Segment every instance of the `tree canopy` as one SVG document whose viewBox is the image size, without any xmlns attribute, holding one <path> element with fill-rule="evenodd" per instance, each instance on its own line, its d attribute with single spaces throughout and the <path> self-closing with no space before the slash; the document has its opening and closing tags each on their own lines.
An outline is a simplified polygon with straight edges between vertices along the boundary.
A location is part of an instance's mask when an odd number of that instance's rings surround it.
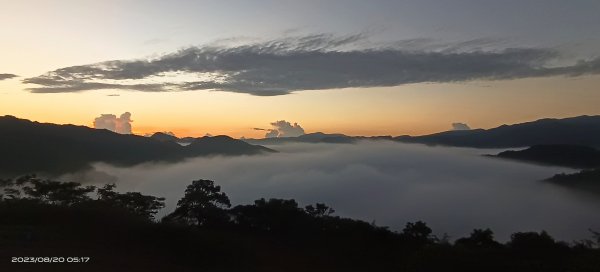
<svg viewBox="0 0 600 272">
<path fill-rule="evenodd" d="M 182 221 L 200 226 L 217 225 L 228 221 L 227 215 L 224 209 L 232 206 L 227 195 L 221 191 L 221 187 L 214 184 L 214 181 L 201 179 L 192 181 L 192 184 L 188 185 L 185 191 L 184 197 L 177 202 L 177 206 L 174 212 L 164 219 L 168 221 Z"/>
</svg>

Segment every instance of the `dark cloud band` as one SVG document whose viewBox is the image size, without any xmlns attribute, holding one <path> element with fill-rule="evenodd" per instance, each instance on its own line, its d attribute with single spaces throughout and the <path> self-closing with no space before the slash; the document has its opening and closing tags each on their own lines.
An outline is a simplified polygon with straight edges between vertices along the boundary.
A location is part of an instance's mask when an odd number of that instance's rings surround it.
<svg viewBox="0 0 600 272">
<path fill-rule="evenodd" d="M 542 48 L 514 48 L 497 50 L 468 49 L 468 42 L 461 47 L 451 47 L 441 50 L 406 48 L 397 42 L 396 46 L 361 48 L 355 46 L 365 39 L 364 34 L 340 37 L 322 34 L 237 46 L 213 46 L 193 47 L 150 60 L 110 61 L 87 65 L 68 67 L 52 71 L 40 76 L 25 79 L 24 83 L 40 85 L 28 89 L 36 93 L 73 92 L 100 89 L 128 89 L 140 91 L 170 91 L 219 90 L 263 96 L 283 95 L 294 91 L 359 87 L 380 87 L 427 82 L 455 82 L 475 80 L 495 80 L 552 76 L 575 76 L 600 73 L 600 58 L 580 61 L 575 64 L 563 66 L 549 66 L 560 57 L 556 51 Z M 165 73 L 209 74 L 217 77 L 189 77 L 182 82 L 125 84 L 119 82 L 126 81 L 140 82 L 150 77 L 157 78 L 164 77 Z"/>
<path fill-rule="evenodd" d="M 13 78 L 18 77 L 17 75 L 13 74 L 4 73 L 0 73 L 0 80 L 4 80 Z"/>
</svg>

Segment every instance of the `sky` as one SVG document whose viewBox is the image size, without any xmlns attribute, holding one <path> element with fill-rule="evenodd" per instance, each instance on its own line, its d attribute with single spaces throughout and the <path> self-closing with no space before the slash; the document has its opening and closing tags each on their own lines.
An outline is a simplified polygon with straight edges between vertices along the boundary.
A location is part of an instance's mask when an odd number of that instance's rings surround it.
<svg viewBox="0 0 600 272">
<path fill-rule="evenodd" d="M 271 129 L 271 123 L 282 120 L 301 125 L 307 133 L 317 131 L 355 135 L 420 135 L 453 129 L 452 123 L 462 123 L 471 128 L 487 128 L 543 118 L 600 114 L 600 15 L 600 2 L 593 0 L 561 1 L 557 0 L 355 1 L 146 1 L 128 0 L 84 1 L 0 0 L 0 115 L 12 115 L 42 122 L 93 126 L 95 118 L 108 114 L 119 116 L 129 111 L 133 133 L 144 134 L 156 131 L 171 131 L 180 136 L 193 136 L 225 134 L 236 137 L 263 137 L 266 132 L 252 128 Z"/>
</svg>

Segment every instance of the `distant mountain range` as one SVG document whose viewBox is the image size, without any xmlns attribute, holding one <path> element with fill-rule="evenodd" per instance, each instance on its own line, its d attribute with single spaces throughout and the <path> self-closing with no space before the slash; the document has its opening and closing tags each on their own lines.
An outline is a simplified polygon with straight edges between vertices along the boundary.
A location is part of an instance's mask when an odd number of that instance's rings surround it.
<svg viewBox="0 0 600 272">
<path fill-rule="evenodd" d="M 600 167 L 600 150 L 591 147 L 576 145 L 535 145 L 524 150 L 512 151 L 505 151 L 495 155 L 489 155 L 492 157 L 517 160 L 536 163 L 584 169 L 589 168 Z"/>
<path fill-rule="evenodd" d="M 183 146 L 172 141 L 150 137 L 118 134 L 108 130 L 94 129 L 85 126 L 61 125 L 34 122 L 10 116 L 0 117 L 0 173 L 6 174 L 19 174 L 37 172 L 56 174 L 79 170 L 89 166 L 93 162 L 104 162 L 116 165 L 127 166 L 153 161 L 177 161 L 192 157 L 214 155 L 251 155 L 276 151 L 265 147 L 254 145 L 226 136 L 205 137 L 193 139 L 188 146 Z"/>
<path fill-rule="evenodd" d="M 583 116 L 561 119 L 544 119 L 519 124 L 505 125 L 496 128 L 454 131 L 449 131 L 423 136 L 379 136 L 375 137 L 349 136 L 342 134 L 311 133 L 296 137 L 237 140 L 227 136 L 221 136 L 194 138 L 179 138 L 166 133 L 156 133 L 149 137 L 117 134 L 107 130 L 100 130 L 82 126 L 49 124 L 34 122 L 10 116 L 0 117 L 0 149 L 3 153 L 0 157 L 0 172 L 57 172 L 62 173 L 87 167 L 92 162 L 106 162 L 111 164 L 128 166 L 151 161 L 176 161 L 191 157 L 213 155 L 250 155 L 276 151 L 259 145 L 274 145 L 288 143 L 355 143 L 360 140 L 384 140 L 408 143 L 483 148 L 533 147 L 520 151 L 501 152 L 498 157 L 581 168 L 593 167 L 589 164 L 596 165 L 597 150 L 592 148 L 600 148 L 600 116 Z"/>
<path fill-rule="evenodd" d="M 571 118 L 557 119 L 542 119 L 535 121 L 510 125 L 504 125 L 490 129 L 477 129 L 471 130 L 449 131 L 421 136 L 400 136 L 356 137 L 339 134 L 312 133 L 297 137 L 254 139 L 244 139 L 247 143 L 258 144 L 277 144 L 293 142 L 316 143 L 351 143 L 361 140 L 388 140 L 409 143 L 418 143 L 430 145 L 438 145 L 462 147 L 487 148 L 498 148 L 527 147 L 535 145 L 554 145 L 558 144 L 575 145 L 580 145 L 600 148 L 600 116 L 580 116 Z"/>
<path fill-rule="evenodd" d="M 490 148 L 524 147 L 536 145 L 549 145 L 558 144 L 579 145 L 596 147 L 600 147 L 600 116 L 580 116 L 571 118 L 557 119 L 542 119 L 535 121 L 511 125 L 504 125 L 490 129 L 478 129 L 472 130 L 450 131 L 423 136 L 412 137 L 410 136 L 403 136 L 394 138 L 395 140 L 405 142 L 467 147 Z"/>
<path fill-rule="evenodd" d="M 243 141 L 253 144 L 273 145 L 298 142 L 296 143 L 353 143 L 359 139 L 365 137 L 353 137 L 342 134 L 327 134 L 320 132 L 310 133 L 295 137 L 278 137 L 274 138 L 254 139 L 243 139 Z"/>
</svg>

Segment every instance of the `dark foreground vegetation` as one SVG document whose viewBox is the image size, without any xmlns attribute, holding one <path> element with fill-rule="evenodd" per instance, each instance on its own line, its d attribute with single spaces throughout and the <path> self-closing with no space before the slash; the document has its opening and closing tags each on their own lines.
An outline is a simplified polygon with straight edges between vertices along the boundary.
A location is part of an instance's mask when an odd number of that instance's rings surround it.
<svg viewBox="0 0 600 272">
<path fill-rule="evenodd" d="M 135 192 L 119 193 L 113 184 L 98 187 L 40 179 L 34 176 L 25 176 L 1 181 L 0 212 L 0 271 L 529 271 L 600 271 L 600 234 L 592 231 L 589 240 L 568 243 L 556 241 L 545 232 L 523 232 L 513 234 L 509 242 L 503 244 L 494 240 L 493 232 L 488 229 L 476 229 L 468 236 L 451 242 L 448 237 L 436 237 L 424 222 L 408 223 L 400 233 L 361 221 L 334 216 L 334 209 L 320 203 L 301 208 L 295 200 L 273 199 L 260 199 L 251 204 L 232 207 L 229 198 L 211 180 L 196 180 L 189 185 L 174 211 L 160 220 L 156 220 L 155 215 L 164 205 L 164 199 Z M 11 263 L 11 257 L 91 257 L 87 263 Z"/>
</svg>

